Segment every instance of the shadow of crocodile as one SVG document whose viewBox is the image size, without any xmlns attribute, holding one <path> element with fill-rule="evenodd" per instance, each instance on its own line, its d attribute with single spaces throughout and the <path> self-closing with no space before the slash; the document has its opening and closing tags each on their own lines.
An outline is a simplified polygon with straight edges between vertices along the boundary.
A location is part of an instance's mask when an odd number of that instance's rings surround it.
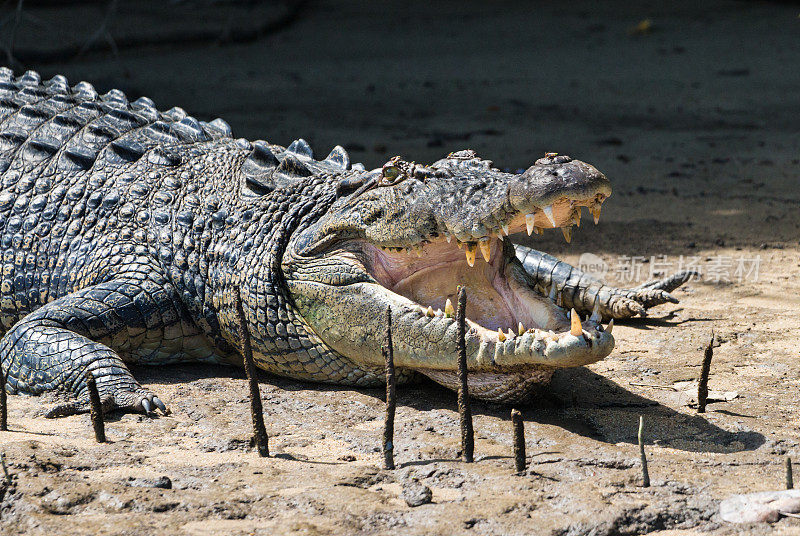
<svg viewBox="0 0 800 536">
<path fill-rule="evenodd" d="M 645 415 L 647 430 L 647 443 L 689 452 L 707 452 L 728 453 L 755 450 L 767 440 L 762 434 L 749 430 L 729 431 L 719 427 L 700 416 L 677 411 L 656 401 L 631 392 L 612 381 L 585 368 L 559 370 L 549 385 L 541 387 L 527 402 L 518 405 L 528 421 L 558 426 L 572 433 L 609 444 L 625 443 L 636 444 L 639 415 Z M 231 379 L 243 380 L 245 371 L 234 367 L 184 364 L 160 367 L 135 366 L 134 374 L 144 383 L 160 383 L 175 384 L 210 380 L 215 384 Z M 421 378 L 418 382 L 398 387 L 398 412 L 405 406 L 424 411 L 447 409 L 457 411 L 455 393 L 425 378 Z M 360 389 L 340 386 L 316 384 L 278 377 L 259 371 L 259 381 L 287 393 L 314 391 L 333 393 L 341 392 L 343 399 L 349 393 L 358 392 L 381 401 L 384 395 L 383 389 Z M 503 419 L 509 419 L 510 406 L 479 401 L 472 401 L 473 414 L 492 416 Z M 375 417 L 382 418 L 382 409 Z"/>
</svg>

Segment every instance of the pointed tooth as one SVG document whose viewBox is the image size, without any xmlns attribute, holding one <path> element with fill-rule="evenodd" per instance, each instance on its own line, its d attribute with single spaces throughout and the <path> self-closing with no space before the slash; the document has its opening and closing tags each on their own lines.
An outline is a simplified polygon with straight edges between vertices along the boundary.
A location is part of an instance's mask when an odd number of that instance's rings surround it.
<svg viewBox="0 0 800 536">
<path fill-rule="evenodd" d="M 450 299 L 448 298 L 445 305 L 444 312 L 446 317 L 454 317 L 455 313 L 454 308 Z"/>
<path fill-rule="evenodd" d="M 598 323 L 602 320 L 602 316 L 600 313 L 599 301 L 595 303 L 595 304 L 592 315 L 591 314 L 590 320 L 593 322 Z"/>
<path fill-rule="evenodd" d="M 517 332 L 519 336 L 521 336 L 525 333 L 525 329 L 522 323 L 520 322 L 518 322 L 518 327 Z"/>
<path fill-rule="evenodd" d="M 550 222 L 552 227 L 556 227 L 556 222 L 554 218 L 552 205 L 548 205 L 548 206 L 542 209 L 545 215 L 548 219 Z"/>
<path fill-rule="evenodd" d="M 507 337 L 511 339 L 512 339 L 516 336 L 515 335 L 511 328 L 508 328 L 508 332 Z"/>
<path fill-rule="evenodd" d="M 452 237 L 449 233 L 445 232 L 444 234 L 447 242 L 450 243 L 451 243 Z"/>
<path fill-rule="evenodd" d="M 428 307 L 426 310 L 426 316 L 430 317 L 434 317 L 435 315 L 434 311 L 432 307 L 433 306 L 428 306 Z"/>
<path fill-rule="evenodd" d="M 506 337 L 502 330 L 502 328 L 500 328 L 497 333 L 498 341 L 500 342 L 504 342 L 506 339 Z"/>
<path fill-rule="evenodd" d="M 479 240 L 479 244 L 482 256 L 488 264 L 491 258 L 491 245 L 490 238 L 484 237 Z"/>
<path fill-rule="evenodd" d="M 413 248 L 418 257 L 422 257 L 423 251 L 422 246 L 418 245 L 415 245 L 414 248 Z"/>
<path fill-rule="evenodd" d="M 538 227 L 534 227 L 534 233 L 538 235 L 544 235 L 543 228 L 536 226 Z"/>
<path fill-rule="evenodd" d="M 590 208 L 591 213 L 592 213 L 595 225 L 599 224 L 599 220 L 601 212 L 601 206 L 599 203 L 594 206 Z"/>
<path fill-rule="evenodd" d="M 614 323 L 614 319 L 612 318 L 607 326 L 605 330 L 608 334 L 611 334 L 613 329 Z"/>
<path fill-rule="evenodd" d="M 579 207 L 574 213 L 573 219 L 574 223 L 577 227 L 580 227 L 581 223 L 581 217 L 582 213 Z"/>
<path fill-rule="evenodd" d="M 506 236 L 509 236 L 510 232 L 509 226 L 506 224 L 504 224 L 501 226 L 503 231 Z"/>
<path fill-rule="evenodd" d="M 456 240 L 458 249 L 462 249 L 463 245 L 462 241 Z"/>
<path fill-rule="evenodd" d="M 527 214 L 525 218 L 526 222 L 526 226 L 528 235 L 530 236 L 533 231 L 534 227 L 535 215 L 532 213 L 528 214 Z"/>
<path fill-rule="evenodd" d="M 474 267 L 476 256 L 477 245 L 473 242 L 468 242 L 470 243 L 466 243 L 465 252 L 467 262 L 470 267 Z"/>
<path fill-rule="evenodd" d="M 571 327 L 570 332 L 573 336 L 580 337 L 582 334 L 582 330 L 580 317 L 574 308 L 571 311 Z"/>
<path fill-rule="evenodd" d="M 561 230 L 564 237 L 567 243 L 570 243 L 572 239 L 573 230 L 572 226 L 567 226 L 565 227 L 561 227 Z"/>
</svg>

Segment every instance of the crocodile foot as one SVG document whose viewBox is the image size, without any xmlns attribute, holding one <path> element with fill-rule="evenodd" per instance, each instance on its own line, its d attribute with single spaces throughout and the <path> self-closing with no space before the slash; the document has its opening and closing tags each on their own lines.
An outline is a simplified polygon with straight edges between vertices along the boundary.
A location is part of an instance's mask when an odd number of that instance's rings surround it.
<svg viewBox="0 0 800 536">
<path fill-rule="evenodd" d="M 100 395 L 104 414 L 113 411 L 152 413 L 157 408 L 165 415 L 170 415 L 170 411 L 160 398 L 147 389 L 140 387 L 134 391 L 126 390 L 119 390 L 112 394 Z M 46 418 L 57 418 L 90 412 L 90 403 L 87 396 L 80 399 L 57 405 L 49 410 L 45 415 Z"/>
</svg>

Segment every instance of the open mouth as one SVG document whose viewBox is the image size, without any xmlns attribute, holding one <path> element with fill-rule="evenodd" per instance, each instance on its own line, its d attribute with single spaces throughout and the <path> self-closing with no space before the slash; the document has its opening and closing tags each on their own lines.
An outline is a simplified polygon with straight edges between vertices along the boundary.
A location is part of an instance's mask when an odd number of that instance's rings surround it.
<svg viewBox="0 0 800 536">
<path fill-rule="evenodd" d="M 571 239 L 573 225 L 580 225 L 581 207 L 587 207 L 597 222 L 605 195 L 600 193 L 588 199 L 578 200 L 564 198 L 543 209 L 530 214 L 517 214 L 483 236 L 464 242 L 448 235 L 433 237 L 411 248 L 363 243 L 367 269 L 384 290 L 403 319 L 411 318 L 412 332 L 423 333 L 429 344 L 449 346 L 455 329 L 455 305 L 459 286 L 464 286 L 467 294 L 466 320 L 468 353 L 476 363 L 469 375 L 470 395 L 489 400 L 504 401 L 524 398 L 535 386 L 547 381 L 557 368 L 586 365 L 603 359 L 613 349 L 612 324 L 604 329 L 598 312 L 585 319 L 561 307 L 557 293 L 542 294 L 516 257 L 508 235 L 523 231 L 540 234 L 547 228 L 560 227 L 567 241 Z M 458 386 L 457 376 L 434 351 L 428 352 L 401 338 L 394 341 L 401 353 L 416 355 L 431 366 L 412 368 L 441 384 L 454 389 Z"/>
<path fill-rule="evenodd" d="M 583 322 L 577 314 L 569 312 L 560 307 L 558 298 L 539 293 L 515 256 L 513 246 L 506 236 L 523 231 L 540 234 L 547 228 L 560 227 L 567 241 L 571 241 L 573 225 L 580 225 L 581 207 L 587 207 L 597 222 L 605 195 L 599 194 L 591 198 L 579 201 L 563 199 L 542 210 L 526 215 L 517 215 L 488 234 L 473 241 L 462 242 L 446 234 L 409 248 L 366 244 L 369 255 L 367 270 L 383 287 L 413 302 L 422 314 L 430 318 L 453 318 L 458 286 L 464 286 L 467 294 L 467 323 L 484 339 L 499 343 L 528 335 L 535 339 L 556 342 L 565 336 L 582 337 L 589 346 L 604 330 L 597 315 Z"/>
</svg>

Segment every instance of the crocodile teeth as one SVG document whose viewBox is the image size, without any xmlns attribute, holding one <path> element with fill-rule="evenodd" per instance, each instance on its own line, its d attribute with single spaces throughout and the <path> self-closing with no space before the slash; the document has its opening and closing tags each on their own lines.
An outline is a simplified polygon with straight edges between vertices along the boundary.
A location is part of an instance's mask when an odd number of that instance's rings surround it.
<svg viewBox="0 0 800 536">
<path fill-rule="evenodd" d="M 543 211 L 545 215 L 551 223 L 552 227 L 556 227 L 556 222 L 554 218 L 552 205 L 543 208 Z"/>
<path fill-rule="evenodd" d="M 561 227 L 561 230 L 564 237 L 567 243 L 570 243 L 572 239 L 573 230 L 572 226 L 568 226 L 566 227 Z"/>
<path fill-rule="evenodd" d="M 601 212 L 601 206 L 602 205 L 598 204 L 595 206 L 590 208 L 591 213 L 592 213 L 595 225 L 599 224 L 599 220 Z"/>
<path fill-rule="evenodd" d="M 605 331 L 609 334 L 611 334 L 613 329 L 614 323 L 614 319 L 612 318 L 607 326 Z"/>
<path fill-rule="evenodd" d="M 516 336 L 515 335 L 511 328 L 508 328 L 508 332 L 507 337 L 512 339 Z"/>
<path fill-rule="evenodd" d="M 525 333 L 525 329 L 522 323 L 520 322 L 519 321 L 517 332 L 519 336 L 521 336 Z"/>
<path fill-rule="evenodd" d="M 502 328 L 500 328 L 497 333 L 498 341 L 500 342 L 504 342 L 506 339 L 506 337 L 502 330 Z"/>
<path fill-rule="evenodd" d="M 433 306 L 428 306 L 427 310 L 426 311 L 426 316 L 430 317 L 434 317 L 435 315 L 434 311 L 432 307 Z"/>
<path fill-rule="evenodd" d="M 479 244 L 482 256 L 488 264 L 491 258 L 491 244 L 489 238 L 484 237 L 479 240 Z"/>
<path fill-rule="evenodd" d="M 526 220 L 527 234 L 530 236 L 533 231 L 535 227 L 534 225 L 535 217 L 533 213 L 526 215 L 525 220 Z"/>
<path fill-rule="evenodd" d="M 582 335 L 582 330 L 580 317 L 574 308 L 571 311 L 571 326 L 570 333 L 574 336 L 578 337 Z"/>
<path fill-rule="evenodd" d="M 468 242 L 470 243 L 466 243 L 465 250 L 466 260 L 470 267 L 474 267 L 476 256 L 477 245 L 473 242 Z"/>
<path fill-rule="evenodd" d="M 454 308 L 450 299 L 448 298 L 446 301 L 444 312 L 446 317 L 453 317 L 455 314 Z"/>
<path fill-rule="evenodd" d="M 580 227 L 581 223 L 581 217 L 582 215 L 580 209 L 579 209 L 574 212 L 574 216 L 573 218 L 574 224 L 578 227 Z"/>
<path fill-rule="evenodd" d="M 596 302 L 593 312 L 590 318 L 592 322 L 598 323 L 601 321 L 602 317 L 600 313 L 599 306 L 599 302 Z"/>
<path fill-rule="evenodd" d="M 449 233 L 445 232 L 444 233 L 445 238 L 447 242 L 447 243 L 451 243 L 452 237 Z"/>
<path fill-rule="evenodd" d="M 509 226 L 507 224 L 503 224 L 505 225 L 502 225 L 502 229 L 505 235 L 508 236 L 509 236 L 510 232 Z"/>
</svg>

